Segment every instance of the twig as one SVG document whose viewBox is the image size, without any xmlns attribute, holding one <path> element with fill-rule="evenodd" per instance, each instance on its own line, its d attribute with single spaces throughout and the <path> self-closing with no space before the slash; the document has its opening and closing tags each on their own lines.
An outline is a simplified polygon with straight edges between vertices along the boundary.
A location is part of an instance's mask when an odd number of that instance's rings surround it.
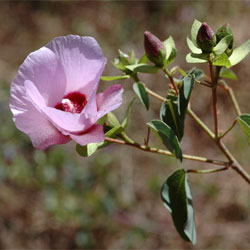
<svg viewBox="0 0 250 250">
<path fill-rule="evenodd" d="M 229 86 L 228 85 L 225 81 L 222 80 L 219 82 L 223 84 L 218 86 L 220 86 L 225 90 L 227 91 L 229 95 L 234 107 L 237 114 L 238 115 L 240 116 L 241 115 L 241 111 L 238 103 L 234 94 L 233 89 Z"/>
<path fill-rule="evenodd" d="M 122 140 L 106 137 L 105 140 L 111 142 L 129 146 L 135 147 L 143 151 L 165 155 L 173 157 L 176 157 L 169 151 L 152 147 L 145 146 L 135 142 L 134 143 L 130 143 L 124 140 Z M 204 163 L 208 163 L 216 165 L 226 166 L 231 165 L 229 164 L 231 163 L 218 160 L 210 159 L 204 157 L 196 156 L 191 155 L 183 154 L 183 159 L 191 160 L 196 161 L 202 162 Z"/>
</svg>

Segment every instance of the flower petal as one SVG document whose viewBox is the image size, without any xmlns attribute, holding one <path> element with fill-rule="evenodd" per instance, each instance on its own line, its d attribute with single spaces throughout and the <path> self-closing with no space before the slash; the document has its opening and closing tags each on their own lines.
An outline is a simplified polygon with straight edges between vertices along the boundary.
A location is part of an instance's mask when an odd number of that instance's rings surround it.
<svg viewBox="0 0 250 250">
<path fill-rule="evenodd" d="M 71 35 L 64 37 L 58 37 L 54 39 L 49 43 L 46 46 L 54 52 L 60 60 L 63 66 L 66 75 L 67 81 L 66 91 L 65 94 L 75 91 L 80 91 L 86 95 L 87 97 L 91 94 L 93 87 L 99 80 L 106 63 L 106 58 L 103 56 L 102 51 L 97 42 L 94 38 L 90 37 L 83 37 L 75 35 Z"/>
<path fill-rule="evenodd" d="M 38 110 L 40 111 L 40 107 L 42 107 L 46 106 L 46 104 L 43 98 L 39 92 L 36 87 L 31 81 L 27 80 L 24 83 L 25 91 L 26 89 L 26 94 L 29 99 Z"/>
<path fill-rule="evenodd" d="M 104 131 L 103 133 L 103 128 L 102 126 L 98 124 L 99 125 L 94 125 L 87 133 L 80 135 L 70 135 L 71 139 L 78 143 L 79 144 L 83 146 L 84 146 L 90 143 L 94 143 L 101 142 L 105 140 Z"/>
<path fill-rule="evenodd" d="M 30 103 L 28 106 L 27 104 L 28 110 L 15 116 L 14 117 L 14 121 L 18 129 L 27 134 L 30 138 L 34 147 L 38 149 L 44 149 L 51 145 L 58 144 L 62 144 L 67 143 L 70 139 L 70 138 L 63 135 L 49 122 L 45 116 L 41 113 Z"/>
<path fill-rule="evenodd" d="M 17 77 L 13 80 L 12 86 L 18 85 L 18 90 L 16 95 L 21 101 L 24 93 L 24 88 L 23 88 L 25 80 L 29 80 L 34 83 L 39 92 L 43 97 L 45 101 L 48 106 L 54 106 L 61 100 L 64 95 L 66 86 L 66 78 L 61 64 L 56 55 L 49 49 L 44 47 L 28 55 L 23 64 L 20 66 Z"/>
<path fill-rule="evenodd" d="M 73 113 L 62 111 L 54 108 L 48 107 L 43 107 L 42 110 L 43 112 L 56 128 L 61 131 L 64 135 L 68 135 L 72 133 L 76 134 L 78 133 L 82 133 L 87 130 L 96 123 L 97 119 L 96 114 L 91 115 L 87 114 L 87 115 L 83 114 Z"/>
<path fill-rule="evenodd" d="M 97 106 L 99 111 L 98 112 L 98 119 L 111 111 L 117 109 L 122 103 L 122 97 L 123 89 L 121 85 L 119 84 L 115 85 L 113 85 L 111 86 L 102 93 L 101 93 L 96 96 Z"/>
</svg>

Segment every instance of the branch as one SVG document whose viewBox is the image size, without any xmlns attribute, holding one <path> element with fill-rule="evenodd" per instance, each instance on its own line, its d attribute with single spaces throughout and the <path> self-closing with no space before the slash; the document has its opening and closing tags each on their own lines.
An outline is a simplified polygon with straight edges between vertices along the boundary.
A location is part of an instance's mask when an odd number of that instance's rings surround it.
<svg viewBox="0 0 250 250">
<path fill-rule="evenodd" d="M 170 151 L 165 150 L 152 147 L 145 146 L 135 142 L 134 143 L 130 143 L 126 141 L 112 138 L 106 137 L 105 140 L 110 142 L 120 144 L 134 147 L 143 151 L 154 153 L 175 157 Z M 183 159 L 191 160 L 200 162 L 213 164 L 216 165 L 227 166 L 231 166 L 233 165 L 228 162 L 218 160 L 210 159 L 203 157 L 195 156 L 191 155 L 183 154 Z"/>
</svg>

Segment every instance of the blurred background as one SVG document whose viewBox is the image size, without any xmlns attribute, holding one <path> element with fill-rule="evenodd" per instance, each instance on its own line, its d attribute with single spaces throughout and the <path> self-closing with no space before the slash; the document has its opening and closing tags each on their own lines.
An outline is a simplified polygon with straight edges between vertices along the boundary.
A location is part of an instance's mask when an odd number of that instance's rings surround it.
<svg viewBox="0 0 250 250">
<path fill-rule="evenodd" d="M 186 161 L 181 165 L 175 159 L 137 151 L 124 146 L 114 145 L 99 151 L 89 158 L 81 158 L 75 151 L 75 143 L 71 142 L 65 145 L 51 147 L 46 151 L 35 150 L 27 136 L 16 129 L 8 106 L 10 85 L 20 65 L 29 53 L 40 48 L 56 36 L 72 34 L 93 36 L 99 43 L 109 61 L 103 75 L 116 75 L 120 73 L 111 63 L 117 55 L 118 48 L 127 53 L 132 48 L 138 58 L 143 54 L 143 33 L 147 29 L 164 41 L 170 34 L 174 37 L 179 54 L 172 66 L 179 65 L 186 70 L 194 66 L 185 64 L 185 56 L 188 51 L 185 37 L 190 34 L 190 29 L 194 18 L 208 23 L 216 31 L 222 24 L 229 23 L 235 36 L 236 46 L 249 39 L 250 1 L 238 1 L 64 1 L 0 2 L 0 187 L 0 249 L 23 248 L 42 249 L 87 249 L 175 248 L 196 249 L 209 249 L 250 248 L 250 186 L 233 171 L 229 171 L 204 176 L 198 175 L 189 176 L 192 193 L 196 219 L 198 243 L 195 247 L 183 241 L 175 231 L 170 215 L 161 202 L 160 193 L 161 185 L 172 171 L 178 167 L 206 168 L 211 166 Z M 183 152 L 218 159 L 224 159 L 205 134 L 187 117 L 186 121 L 185 136 L 182 143 Z M 158 118 L 161 103 L 151 98 L 151 109 L 147 113 L 137 99 L 132 111 L 132 117 L 128 130 L 128 134 L 142 144 L 146 131 L 145 123 L 154 118 Z M 240 80 L 228 83 L 234 88 L 243 112 L 250 113 L 250 73 L 249 69 L 250 55 L 243 62 L 233 68 Z M 224 141 L 249 173 L 250 171 L 249 145 L 238 125 Z M 210 90 L 197 86 L 193 92 L 192 109 L 212 128 Z M 225 117 L 218 121 L 222 130 L 228 127 L 236 116 L 226 92 L 219 90 L 219 117 Z M 166 90 L 167 81 L 162 73 L 155 76 L 140 76 L 149 87 L 159 93 Z M 132 80 L 123 80 L 125 90 L 123 105 L 115 113 L 122 118 L 132 94 Z M 162 147 L 158 140 L 152 135 L 151 145 Z M 108 87 L 110 83 L 100 82 L 100 90 Z M 197 65 L 206 71 L 206 67 Z"/>
</svg>

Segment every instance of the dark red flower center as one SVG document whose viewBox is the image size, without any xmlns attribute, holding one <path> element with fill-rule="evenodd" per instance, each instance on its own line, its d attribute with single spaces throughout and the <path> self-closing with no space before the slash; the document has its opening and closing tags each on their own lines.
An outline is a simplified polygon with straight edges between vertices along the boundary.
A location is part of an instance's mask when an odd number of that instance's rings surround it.
<svg viewBox="0 0 250 250">
<path fill-rule="evenodd" d="M 87 100 L 84 94 L 82 94 L 79 92 L 72 92 L 64 96 L 64 97 L 61 102 L 56 105 L 55 108 L 66 112 L 77 113 L 81 113 L 81 112 L 86 105 L 87 104 Z"/>
</svg>

